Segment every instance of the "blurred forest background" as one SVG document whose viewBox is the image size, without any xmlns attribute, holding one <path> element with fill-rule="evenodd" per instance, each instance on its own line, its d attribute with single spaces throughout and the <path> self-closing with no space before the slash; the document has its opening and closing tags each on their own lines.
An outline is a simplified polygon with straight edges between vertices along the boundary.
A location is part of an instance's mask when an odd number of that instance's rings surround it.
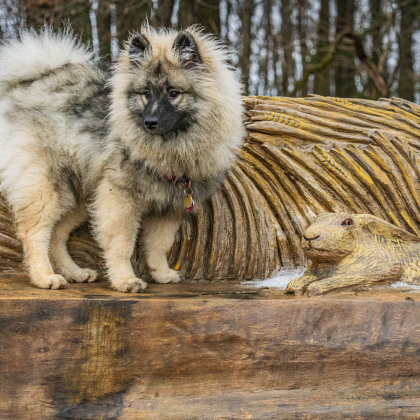
<svg viewBox="0 0 420 420">
<path fill-rule="evenodd" d="M 201 24 L 205 30 L 219 35 L 233 50 L 232 62 L 242 74 L 246 92 L 252 95 L 304 96 L 313 93 L 327 96 L 376 98 L 390 96 L 397 96 L 420 103 L 420 0 L 113 0 L 0 0 L 0 37 L 5 39 L 18 36 L 18 27 L 23 26 L 38 28 L 46 22 L 58 28 L 68 21 L 76 33 L 92 44 L 96 56 L 111 60 L 116 59 L 119 49 L 130 32 L 138 28 L 146 17 L 152 25 L 179 29 L 195 23 Z"/>
</svg>

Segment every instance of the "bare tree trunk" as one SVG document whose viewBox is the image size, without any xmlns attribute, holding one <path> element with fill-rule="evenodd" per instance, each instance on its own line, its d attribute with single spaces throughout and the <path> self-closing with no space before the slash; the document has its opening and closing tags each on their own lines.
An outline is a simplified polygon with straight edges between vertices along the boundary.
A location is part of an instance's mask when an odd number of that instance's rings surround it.
<svg viewBox="0 0 420 420">
<path fill-rule="evenodd" d="M 229 40 L 230 32 L 229 22 L 229 18 L 232 13 L 232 7 L 231 0 L 227 0 L 226 2 L 227 6 L 226 27 L 226 40 Z"/>
<path fill-rule="evenodd" d="M 355 68 L 353 51 L 352 47 L 343 46 L 338 55 L 337 56 L 337 62 L 335 70 L 335 74 L 336 96 L 341 97 L 353 97 L 356 91 L 355 82 Z M 354 22 L 355 0 L 336 0 L 337 10 L 336 35 L 346 31 L 353 33 Z"/>
<path fill-rule="evenodd" d="M 292 40 L 292 32 L 291 9 L 291 0 L 282 0 L 281 5 L 282 26 L 281 27 L 281 37 L 284 54 L 284 57 L 282 65 L 282 91 L 284 96 L 289 90 L 289 85 L 291 80 L 294 76 L 294 65 L 293 54 L 294 46 Z"/>
<path fill-rule="evenodd" d="M 75 34 L 79 36 L 84 42 L 92 42 L 92 34 L 90 18 L 90 4 L 89 0 L 75 0 L 69 1 L 61 0 L 57 1 L 49 0 L 26 0 L 25 3 L 26 18 L 27 26 L 34 29 L 39 30 L 42 25 L 46 23 L 57 29 L 65 28 L 69 23 Z"/>
<path fill-rule="evenodd" d="M 155 16 L 152 24 L 156 27 L 171 27 L 171 18 L 175 1 L 176 0 L 159 0 Z"/>
<path fill-rule="evenodd" d="M 41 27 L 44 22 L 49 24 L 53 21 L 55 12 L 55 6 L 53 0 L 25 0 L 26 19 L 27 27 L 37 30 Z"/>
<path fill-rule="evenodd" d="M 218 35 L 220 34 L 220 10 L 219 8 L 220 4 L 220 0 L 196 0 L 195 3 L 199 5 L 198 10 L 198 20 L 200 24 L 204 27 L 207 32 L 212 32 Z"/>
<path fill-rule="evenodd" d="M 195 1 L 187 0 L 180 0 L 179 4 L 178 17 L 178 29 L 184 29 L 194 23 L 196 23 L 194 15 L 194 5 Z"/>
<path fill-rule="evenodd" d="M 64 20 L 62 16 L 56 21 L 56 25 L 61 28 L 63 20 L 65 26 L 65 20 L 68 19 L 75 34 L 81 37 L 84 42 L 92 43 L 92 30 L 90 16 L 90 0 L 75 0 L 72 2 L 67 2 L 63 0 L 63 4 Z"/>
<path fill-rule="evenodd" d="M 146 18 L 150 17 L 150 13 L 152 6 L 152 0 L 118 0 L 113 3 L 115 3 L 117 19 L 117 26 L 119 46 L 121 47 L 123 44 L 129 37 L 130 32 L 138 30 L 144 22 Z"/>
<path fill-rule="evenodd" d="M 399 63 L 398 96 L 407 100 L 414 101 L 414 74 L 412 48 L 412 41 L 414 30 L 414 23 L 416 16 L 416 11 L 415 7 L 419 8 L 416 0 L 398 0 L 398 4 L 401 12 L 401 28 L 399 42 L 399 53 L 400 51 Z"/>
<path fill-rule="evenodd" d="M 370 33 L 372 37 L 373 42 L 372 55 L 372 61 L 378 66 L 382 50 L 382 43 L 381 28 L 384 23 L 384 15 L 382 11 L 381 6 L 382 0 L 370 0 L 371 20 Z"/>
<path fill-rule="evenodd" d="M 383 34 L 381 30 L 385 24 L 386 20 L 385 16 L 382 10 L 382 0 L 370 0 L 371 19 L 370 32 L 373 41 L 372 56 L 372 61 L 378 68 L 380 61 L 383 51 Z M 372 80 L 369 80 L 369 97 L 377 99 L 378 97 L 378 92 Z"/>
<path fill-rule="evenodd" d="M 261 58 L 259 65 L 260 80 L 264 80 L 264 90 L 263 88 L 264 95 L 270 95 L 270 89 L 268 76 L 269 74 L 270 59 L 272 51 L 272 41 L 271 22 L 270 18 L 272 5 L 272 0 L 265 0 L 264 5 L 264 16 L 260 26 L 264 29 L 265 35 L 265 40 L 264 44 L 266 52 L 265 56 Z"/>
<path fill-rule="evenodd" d="M 178 16 L 178 28 L 185 28 L 193 24 L 199 24 L 204 27 L 207 32 L 212 32 L 218 35 L 220 32 L 220 13 L 219 6 L 220 0 L 180 0 Z"/>
<path fill-rule="evenodd" d="M 274 74 L 274 86 L 276 89 L 279 96 L 283 95 L 281 80 L 281 72 L 279 71 L 280 55 L 280 33 L 279 33 L 273 36 L 273 52 Z"/>
<path fill-rule="evenodd" d="M 306 70 L 307 66 L 306 59 L 308 55 L 308 50 L 306 42 L 306 37 L 307 37 L 305 24 L 307 20 L 306 11 L 309 6 L 306 0 L 297 0 L 298 16 L 298 34 L 300 45 L 302 65 L 302 74 L 304 74 Z M 301 96 L 307 96 L 308 92 L 307 83 L 302 87 Z"/>
<path fill-rule="evenodd" d="M 249 73 L 250 67 L 251 45 L 252 36 L 251 31 L 251 22 L 254 10 L 254 0 L 244 0 L 242 7 L 241 15 L 242 21 L 241 33 L 242 45 L 241 53 L 239 59 L 239 68 L 241 69 L 242 77 L 243 85 L 244 83 L 245 94 L 249 94 Z"/>
<path fill-rule="evenodd" d="M 322 57 L 326 55 L 328 50 L 329 44 L 330 13 L 330 0 L 321 0 L 321 6 L 317 30 L 317 44 L 316 63 L 318 63 Z M 330 95 L 330 69 L 327 67 L 315 75 L 315 83 L 314 92 L 319 95 L 328 96 Z"/>
<path fill-rule="evenodd" d="M 111 21 L 110 2 L 105 0 L 99 0 L 99 3 L 97 11 L 97 24 L 99 41 L 100 55 L 106 59 L 111 59 Z"/>
</svg>

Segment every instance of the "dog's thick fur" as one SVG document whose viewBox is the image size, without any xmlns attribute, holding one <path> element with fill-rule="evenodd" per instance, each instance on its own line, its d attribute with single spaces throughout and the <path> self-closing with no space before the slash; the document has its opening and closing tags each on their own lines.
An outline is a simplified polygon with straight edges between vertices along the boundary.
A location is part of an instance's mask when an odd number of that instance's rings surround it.
<svg viewBox="0 0 420 420">
<path fill-rule="evenodd" d="M 181 33 L 164 30 L 157 31 L 146 26 L 127 43 L 112 73 L 108 72 L 92 59 L 91 53 L 68 34 L 55 34 L 47 29 L 38 35 L 32 32 L 23 33 L 20 41 L 11 41 L 0 48 L 0 172 L 1 190 L 13 208 L 18 234 L 23 243 L 30 276 L 33 283 L 42 288 L 62 288 L 68 281 L 89 282 L 96 280 L 96 271 L 79 268 L 71 259 L 67 251 L 66 242 L 72 230 L 92 215 L 94 232 L 103 250 L 111 285 L 116 290 L 124 292 L 139 292 L 145 289 L 146 283 L 135 276 L 130 260 L 141 223 L 144 234 L 142 239 L 150 272 L 159 283 L 178 282 L 179 274 L 168 267 L 166 256 L 185 212 L 183 200 L 185 187 L 182 182 L 168 182 L 169 178 L 187 177 L 192 180 L 193 196 L 197 207 L 217 190 L 230 166 L 243 137 L 241 90 L 237 77 L 226 63 L 226 53 L 214 39 L 192 27 Z"/>
</svg>

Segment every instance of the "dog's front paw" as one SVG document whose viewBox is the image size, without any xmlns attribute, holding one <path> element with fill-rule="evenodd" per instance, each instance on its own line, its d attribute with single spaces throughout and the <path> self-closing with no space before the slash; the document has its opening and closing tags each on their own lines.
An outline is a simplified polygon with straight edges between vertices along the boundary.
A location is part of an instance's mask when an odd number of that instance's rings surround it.
<svg viewBox="0 0 420 420">
<path fill-rule="evenodd" d="M 32 283 L 38 287 L 40 288 L 47 289 L 60 289 L 65 287 L 68 283 L 64 277 L 60 275 L 56 274 L 34 278 L 32 279 Z"/>
<path fill-rule="evenodd" d="M 61 271 L 63 275 L 67 278 L 69 282 L 74 282 L 81 283 L 86 282 L 90 283 L 95 281 L 97 277 L 98 273 L 95 270 L 87 268 L 76 268 L 78 269 L 68 270 L 63 270 Z"/>
<path fill-rule="evenodd" d="M 152 275 L 156 283 L 166 284 L 169 283 L 177 283 L 181 280 L 181 276 L 179 272 L 175 270 L 171 269 L 168 268 L 167 270 L 157 271 L 152 272 Z"/>
<path fill-rule="evenodd" d="M 130 277 L 132 278 L 127 278 L 112 282 L 112 286 L 116 291 L 128 293 L 130 292 L 133 293 L 140 293 L 144 291 L 147 287 L 147 283 L 140 279 L 135 277 Z"/>
</svg>

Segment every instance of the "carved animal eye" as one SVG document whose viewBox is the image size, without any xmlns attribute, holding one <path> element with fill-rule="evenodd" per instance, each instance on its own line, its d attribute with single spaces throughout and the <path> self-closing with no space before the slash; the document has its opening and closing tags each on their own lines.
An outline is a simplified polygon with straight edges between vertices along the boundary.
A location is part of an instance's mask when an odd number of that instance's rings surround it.
<svg viewBox="0 0 420 420">
<path fill-rule="evenodd" d="M 343 221 L 341 225 L 344 226 L 349 226 L 354 224 L 353 220 L 351 219 L 345 219 L 347 220 Z"/>
<path fill-rule="evenodd" d="M 172 90 L 169 93 L 169 97 L 172 99 L 174 99 L 178 97 L 179 96 L 179 92 Z"/>
</svg>

